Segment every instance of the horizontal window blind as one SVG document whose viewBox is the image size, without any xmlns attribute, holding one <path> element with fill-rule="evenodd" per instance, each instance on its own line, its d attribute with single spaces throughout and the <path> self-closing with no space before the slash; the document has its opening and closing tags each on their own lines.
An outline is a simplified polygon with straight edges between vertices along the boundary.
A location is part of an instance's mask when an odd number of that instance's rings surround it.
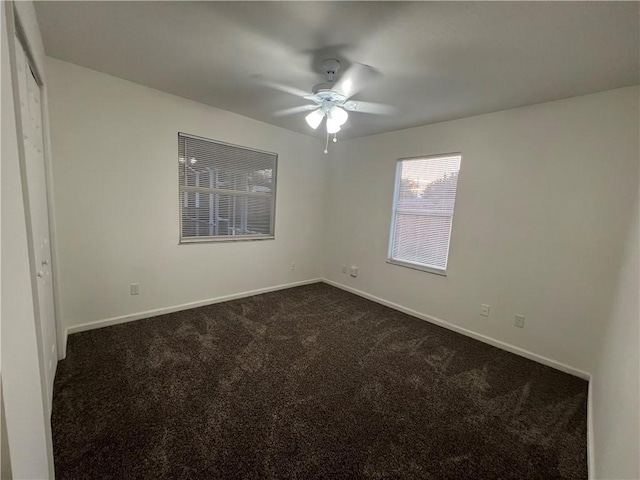
<svg viewBox="0 0 640 480">
<path fill-rule="evenodd" d="M 461 155 L 447 155 L 443 156 L 398 160 L 396 175 L 396 184 L 389 254 L 390 262 L 403 263 L 440 271 L 446 271 L 458 176 L 461 160 Z"/>
<path fill-rule="evenodd" d="M 178 154 L 180 207 L 181 241 L 236 240 L 274 237 L 274 220 L 277 155 L 213 141 L 180 133 Z"/>
</svg>

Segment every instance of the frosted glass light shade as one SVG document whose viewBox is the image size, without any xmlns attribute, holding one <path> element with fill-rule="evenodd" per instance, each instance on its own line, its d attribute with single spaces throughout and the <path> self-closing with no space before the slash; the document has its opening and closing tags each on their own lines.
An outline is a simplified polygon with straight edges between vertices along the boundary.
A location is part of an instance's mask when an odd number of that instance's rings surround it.
<svg viewBox="0 0 640 480">
<path fill-rule="evenodd" d="M 315 130 L 316 129 L 317 129 L 321 122 L 324 117 L 324 115 L 319 108 L 309 113 L 305 118 L 305 119 L 309 126 Z"/>
<path fill-rule="evenodd" d="M 326 123 L 327 129 L 328 134 L 332 134 L 336 133 L 341 130 L 341 126 L 333 117 L 329 116 L 327 119 L 327 125 Z"/>
<path fill-rule="evenodd" d="M 343 108 L 336 106 L 335 106 L 331 109 L 330 113 L 330 117 L 340 126 L 344 125 L 346 122 L 348 118 L 348 113 Z"/>
</svg>

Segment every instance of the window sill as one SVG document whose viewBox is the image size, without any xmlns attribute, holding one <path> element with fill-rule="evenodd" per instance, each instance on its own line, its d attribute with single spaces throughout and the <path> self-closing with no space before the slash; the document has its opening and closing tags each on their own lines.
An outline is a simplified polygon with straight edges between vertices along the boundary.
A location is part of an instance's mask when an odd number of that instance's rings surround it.
<svg viewBox="0 0 640 480">
<path fill-rule="evenodd" d="M 393 265 L 409 268 L 422 271 L 433 274 L 446 277 L 447 275 L 446 270 L 443 270 L 414 263 L 402 261 L 394 259 L 387 259 L 386 263 Z"/>
<path fill-rule="evenodd" d="M 242 242 L 250 241 L 273 240 L 275 239 L 275 236 L 271 235 L 269 236 L 237 236 L 215 237 L 204 237 L 182 238 L 178 241 L 180 245 L 196 244 L 209 243 L 219 243 Z"/>
</svg>

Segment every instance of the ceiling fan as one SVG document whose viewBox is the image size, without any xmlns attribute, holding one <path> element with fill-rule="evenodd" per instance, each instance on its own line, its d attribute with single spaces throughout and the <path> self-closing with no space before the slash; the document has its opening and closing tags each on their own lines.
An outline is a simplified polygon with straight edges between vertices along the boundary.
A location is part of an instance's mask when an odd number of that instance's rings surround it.
<svg viewBox="0 0 640 480">
<path fill-rule="evenodd" d="M 394 111 L 393 107 L 377 103 L 354 101 L 349 99 L 382 75 L 379 71 L 369 66 L 359 63 L 354 63 L 336 80 L 336 74 L 340 69 L 340 62 L 335 59 L 328 59 L 323 62 L 322 67 L 327 76 L 327 80 L 314 86 L 311 94 L 270 82 L 269 85 L 280 90 L 297 95 L 314 103 L 290 108 L 275 112 L 276 117 L 310 111 L 305 118 L 308 125 L 315 130 L 326 120 L 327 141 L 324 152 L 328 154 L 328 147 L 329 135 L 334 134 L 333 141 L 337 141 L 336 135 L 349 118 L 349 112 L 356 112 L 374 114 L 388 114 Z"/>
</svg>

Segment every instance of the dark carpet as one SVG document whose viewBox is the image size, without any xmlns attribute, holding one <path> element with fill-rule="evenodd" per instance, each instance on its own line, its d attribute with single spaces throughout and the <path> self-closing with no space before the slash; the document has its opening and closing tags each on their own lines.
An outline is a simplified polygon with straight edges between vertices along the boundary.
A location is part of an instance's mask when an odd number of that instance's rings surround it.
<svg viewBox="0 0 640 480">
<path fill-rule="evenodd" d="M 58 479 L 126 479 L 149 478 L 186 479 L 242 478 L 341 479 L 346 478 L 395 479 L 587 478 L 586 414 L 587 382 L 390 309 L 325 284 L 315 284 L 71 335 L 67 359 L 58 364 L 52 417 L 56 475 Z"/>
</svg>

